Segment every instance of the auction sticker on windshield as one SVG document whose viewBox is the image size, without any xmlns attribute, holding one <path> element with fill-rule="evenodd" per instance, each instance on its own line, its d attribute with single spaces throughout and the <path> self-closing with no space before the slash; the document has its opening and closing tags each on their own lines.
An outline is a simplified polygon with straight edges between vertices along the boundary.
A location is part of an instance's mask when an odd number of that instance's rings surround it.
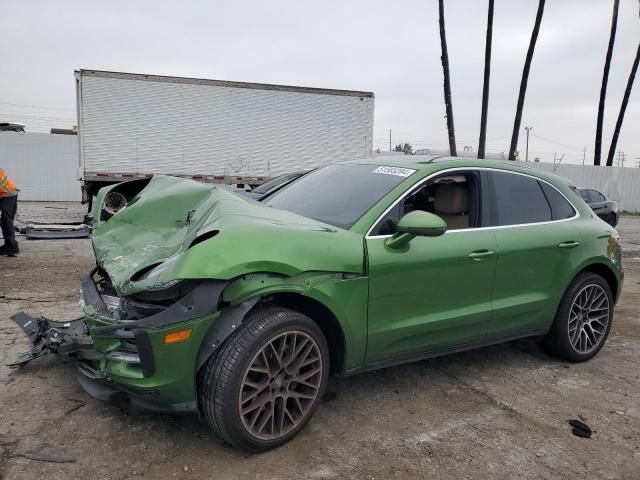
<svg viewBox="0 0 640 480">
<path fill-rule="evenodd" d="M 416 170 L 412 169 L 396 167 L 384 166 L 379 166 L 372 172 L 375 173 L 393 175 L 404 177 L 407 177 L 414 173 Z"/>
</svg>

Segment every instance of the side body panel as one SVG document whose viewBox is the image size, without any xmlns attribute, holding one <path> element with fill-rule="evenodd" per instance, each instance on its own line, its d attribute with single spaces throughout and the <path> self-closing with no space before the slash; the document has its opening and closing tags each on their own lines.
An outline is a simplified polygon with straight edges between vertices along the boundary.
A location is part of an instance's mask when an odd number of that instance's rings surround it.
<svg viewBox="0 0 640 480">
<path fill-rule="evenodd" d="M 556 187 L 570 202 L 577 211 L 577 218 L 564 221 L 500 228 L 495 230 L 499 250 L 495 289 L 493 298 L 494 316 L 489 329 L 489 337 L 496 337 L 518 332 L 544 332 L 550 328 L 561 300 L 570 283 L 581 270 L 598 265 L 603 265 L 613 272 L 619 285 L 618 294 L 621 288 L 623 276 L 620 250 L 615 229 L 599 219 L 574 189 L 570 188 L 566 181 L 560 181 L 554 175 L 535 175 L 544 179 Z M 572 242 L 580 242 L 575 246 L 570 246 Z"/>
<path fill-rule="evenodd" d="M 235 305 L 248 299 L 257 297 L 268 298 L 273 294 L 291 293 L 307 297 L 318 302 L 328 309 L 335 317 L 343 333 L 345 341 L 345 360 L 344 369 L 348 370 L 361 366 L 364 362 L 367 343 L 368 278 L 364 276 L 345 279 L 342 273 L 307 272 L 292 277 L 270 274 L 250 274 L 239 278 L 227 288 L 223 294 L 223 301 Z"/>
<path fill-rule="evenodd" d="M 385 245 L 385 238 L 369 238 L 367 244 L 370 283 L 369 292 L 369 341 L 367 351 L 367 362 L 378 362 L 398 357 L 485 339 L 487 325 L 491 318 L 491 295 L 495 266 L 495 257 L 470 258 L 469 254 L 476 250 L 496 250 L 494 232 L 485 230 L 449 232 L 439 238 L 417 237 L 401 249 L 391 249 Z"/>
<path fill-rule="evenodd" d="M 506 336 L 519 331 L 536 330 L 548 328 L 553 320 L 555 312 L 566 287 L 575 275 L 583 257 L 582 239 L 575 221 L 553 222 L 495 229 L 498 257 L 493 301 L 494 315 L 488 330 L 489 336 Z M 560 246 L 569 242 L 577 242 L 576 247 L 564 248 Z"/>
</svg>

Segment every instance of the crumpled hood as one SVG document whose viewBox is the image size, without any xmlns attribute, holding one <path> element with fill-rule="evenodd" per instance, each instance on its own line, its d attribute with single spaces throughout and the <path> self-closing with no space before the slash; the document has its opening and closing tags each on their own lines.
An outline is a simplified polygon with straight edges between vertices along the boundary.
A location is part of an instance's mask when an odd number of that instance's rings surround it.
<svg viewBox="0 0 640 480">
<path fill-rule="evenodd" d="M 288 212 L 271 208 L 243 198 L 221 188 L 189 180 L 165 176 L 155 176 L 143 190 L 123 209 L 106 221 L 97 221 L 91 236 L 97 262 L 108 274 L 119 295 L 127 295 L 152 288 L 157 288 L 174 280 L 206 278 L 228 280 L 251 272 L 272 272 L 290 276 L 306 271 L 363 272 L 363 241 L 360 235 Z M 146 279 L 140 272 L 165 262 L 160 274 Z M 96 211 L 100 212 L 107 187 L 99 193 Z"/>
</svg>

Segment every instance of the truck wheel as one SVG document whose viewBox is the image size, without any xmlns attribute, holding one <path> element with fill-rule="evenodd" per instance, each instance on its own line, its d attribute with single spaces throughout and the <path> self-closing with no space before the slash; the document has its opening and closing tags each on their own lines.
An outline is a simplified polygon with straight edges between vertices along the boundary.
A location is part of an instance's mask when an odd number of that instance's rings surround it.
<svg viewBox="0 0 640 480">
<path fill-rule="evenodd" d="M 199 405 L 205 421 L 220 437 L 238 448 L 251 452 L 261 452 L 283 444 L 295 436 L 311 418 L 325 390 L 329 372 L 329 352 L 326 340 L 320 328 L 308 317 L 300 313 L 281 307 L 269 307 L 251 313 L 243 323 L 241 328 L 231 336 L 218 352 L 204 366 L 198 380 Z"/>
<path fill-rule="evenodd" d="M 613 320 L 613 310 L 614 302 L 611 290 L 607 282 L 601 276 L 586 272 L 578 275 L 569 286 L 561 302 L 550 330 L 544 338 L 542 342 L 543 347 L 552 354 L 571 361 L 580 362 L 593 358 L 603 346 L 609 334 Z"/>
</svg>

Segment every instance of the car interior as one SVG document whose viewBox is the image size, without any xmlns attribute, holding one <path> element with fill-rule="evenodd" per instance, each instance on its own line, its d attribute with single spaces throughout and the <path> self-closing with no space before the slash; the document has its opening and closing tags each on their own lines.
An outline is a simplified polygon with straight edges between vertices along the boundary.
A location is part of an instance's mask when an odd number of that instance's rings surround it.
<svg viewBox="0 0 640 480">
<path fill-rule="evenodd" d="M 397 223 L 402 216 L 412 211 L 420 210 L 438 215 L 447 223 L 448 230 L 455 230 L 478 227 L 479 217 L 478 185 L 479 180 L 476 174 L 471 172 L 452 175 L 447 175 L 436 178 L 419 187 L 416 191 L 410 194 L 390 211 L 374 230 L 373 235 L 389 235 L 395 233 Z"/>
</svg>

